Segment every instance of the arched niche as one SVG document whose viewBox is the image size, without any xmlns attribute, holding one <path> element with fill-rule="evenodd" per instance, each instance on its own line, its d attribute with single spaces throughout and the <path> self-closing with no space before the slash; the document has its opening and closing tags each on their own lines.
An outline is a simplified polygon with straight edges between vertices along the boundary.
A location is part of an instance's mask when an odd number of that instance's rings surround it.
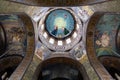
<svg viewBox="0 0 120 80">
<path fill-rule="evenodd" d="M 58 56 L 60 57 L 52 57 L 45 60 L 40 63 L 37 68 L 34 74 L 33 79 L 36 80 L 89 80 L 88 76 L 82 64 L 76 60 L 73 59 L 69 57 L 62 57 Z"/>
<path fill-rule="evenodd" d="M 1 51 L 0 52 L 2 52 L 0 56 L 0 79 L 2 80 L 6 79 L 13 80 L 21 80 L 32 59 L 34 52 L 34 44 L 35 46 L 34 37 L 34 29 L 31 18 L 27 15 L 24 13 L 3 13 L 5 14 L 0 14 L 0 27 L 2 26 L 2 28 L 0 28 L 3 31 L 0 33 L 0 37 L 2 37 L 0 43 L 1 44 L 2 42 L 2 44 L 0 48 Z M 5 48 L 3 51 L 2 48 L 5 47 Z M 3 42 L 5 43 L 3 45 L 2 41 Z"/>
<path fill-rule="evenodd" d="M 94 0 L 6 0 L 9 1 L 25 4 L 35 6 L 48 6 L 46 7 L 51 6 L 62 6 L 60 7 L 65 6 L 78 6 L 89 5 L 99 3 L 110 1 L 111 0 L 96 0 L 98 1 Z"/>
<path fill-rule="evenodd" d="M 119 42 L 120 37 L 119 39 L 120 18 L 120 14 L 118 13 L 109 13 L 101 12 L 97 12 L 93 14 L 89 21 L 87 29 L 86 38 L 87 51 L 89 59 L 91 63 L 91 64 L 97 73 L 99 75 L 100 79 L 104 79 L 108 80 L 113 79 L 113 78 L 117 80 L 116 78 L 116 74 L 119 75 L 120 75 L 120 69 L 118 68 L 120 64 L 120 59 L 119 46 L 117 45 L 120 45 Z"/>
</svg>

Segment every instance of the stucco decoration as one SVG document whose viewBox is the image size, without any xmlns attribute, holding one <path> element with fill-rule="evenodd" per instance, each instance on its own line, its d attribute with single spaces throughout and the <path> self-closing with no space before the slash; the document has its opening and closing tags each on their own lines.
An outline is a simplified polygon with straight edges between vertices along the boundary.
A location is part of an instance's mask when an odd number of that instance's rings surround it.
<svg viewBox="0 0 120 80">
<path fill-rule="evenodd" d="M 45 59 L 47 57 L 51 55 L 51 51 L 50 50 L 58 51 L 62 51 L 62 52 L 66 50 L 69 50 L 70 51 L 70 55 L 72 55 L 72 56 L 77 58 L 77 60 L 81 59 L 83 58 L 81 58 L 84 53 L 85 56 L 86 52 L 84 43 L 85 41 L 85 34 L 87 26 L 84 25 L 88 20 L 93 13 L 93 10 L 91 9 L 87 6 L 83 6 L 81 7 L 67 7 L 69 8 L 61 7 L 56 7 L 52 8 L 48 7 L 41 7 L 41 9 L 34 11 L 34 13 L 32 17 L 35 22 L 40 24 L 36 24 L 35 29 L 36 39 L 35 37 L 36 41 L 36 48 L 35 52 L 37 56 L 41 59 Z M 51 34 L 50 36 L 50 34 L 52 30 L 48 32 L 49 28 L 48 29 L 48 30 L 45 29 L 46 25 L 45 27 L 45 19 L 47 19 L 48 15 L 50 15 L 51 12 L 52 14 L 51 14 L 52 16 L 50 17 L 54 17 L 49 20 L 50 22 L 48 26 L 48 28 L 51 23 L 53 25 L 55 17 L 61 17 L 60 16 L 65 19 L 66 15 L 65 14 L 67 12 L 68 15 L 68 12 L 72 20 L 74 20 L 71 25 L 75 25 L 70 27 L 74 28 L 73 27 L 76 29 L 74 30 L 73 31 L 73 32 L 67 35 L 65 35 L 62 37 L 61 38 L 57 36 L 55 38 L 55 36 Z M 62 13 L 60 14 L 59 12 L 58 16 L 55 14 L 52 13 L 56 13 L 56 11 L 58 11 Z M 61 43 L 63 44 L 59 45 L 58 46 L 58 37 L 60 41 L 59 42 L 63 42 Z M 54 29 L 54 26 L 51 26 L 52 29 Z M 61 21 L 62 20 L 58 18 L 58 20 L 59 20 Z M 69 16 L 66 17 L 69 18 Z M 69 20 L 67 21 L 71 22 Z M 73 24 L 73 23 L 77 23 L 75 24 Z M 64 12 L 65 10 L 65 13 L 62 12 Z M 74 35 L 71 34 L 73 33 Z M 75 43 L 78 42 L 77 44 Z M 62 15 L 64 16 L 61 16 Z M 70 25 L 71 23 L 69 24 Z M 79 44 L 81 45 L 78 45 Z"/>
</svg>

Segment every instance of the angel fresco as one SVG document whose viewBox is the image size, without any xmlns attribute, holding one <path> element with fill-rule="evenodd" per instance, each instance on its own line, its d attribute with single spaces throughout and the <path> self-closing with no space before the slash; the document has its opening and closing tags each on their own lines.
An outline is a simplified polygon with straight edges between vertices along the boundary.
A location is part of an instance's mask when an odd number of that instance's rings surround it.
<svg viewBox="0 0 120 80">
<path fill-rule="evenodd" d="M 100 39 L 96 40 L 95 43 L 98 44 L 96 45 L 100 47 L 96 49 L 96 52 L 98 57 L 104 55 L 110 55 L 115 56 L 120 56 L 120 55 L 118 55 L 118 53 L 112 49 L 112 46 L 110 44 L 110 37 L 108 33 L 109 32 L 104 31 L 106 32 L 103 32 L 102 37 L 101 35 Z"/>
</svg>

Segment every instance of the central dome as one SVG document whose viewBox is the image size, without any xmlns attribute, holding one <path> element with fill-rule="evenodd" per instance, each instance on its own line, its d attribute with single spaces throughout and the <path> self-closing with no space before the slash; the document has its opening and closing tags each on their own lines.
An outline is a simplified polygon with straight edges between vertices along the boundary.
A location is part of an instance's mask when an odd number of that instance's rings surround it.
<svg viewBox="0 0 120 80">
<path fill-rule="evenodd" d="M 58 9 L 51 11 L 47 16 L 45 22 L 46 29 L 50 35 L 56 38 L 62 38 L 66 37 L 71 34 L 72 31 L 74 30 L 75 22 L 73 15 L 70 13 L 70 11 L 63 9 Z"/>
</svg>

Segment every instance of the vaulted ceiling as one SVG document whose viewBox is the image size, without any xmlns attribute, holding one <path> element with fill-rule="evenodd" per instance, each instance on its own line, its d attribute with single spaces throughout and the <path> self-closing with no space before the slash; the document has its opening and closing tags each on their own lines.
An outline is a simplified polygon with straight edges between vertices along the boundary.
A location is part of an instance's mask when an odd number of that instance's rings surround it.
<svg viewBox="0 0 120 80">
<path fill-rule="evenodd" d="M 112 1 L 110 0 L 7 0 L 10 1 L 17 2 L 29 5 L 36 6 L 80 6 L 83 5 L 81 6 L 88 4 L 86 5 L 90 4 L 103 3 L 101 2 Z"/>
</svg>

